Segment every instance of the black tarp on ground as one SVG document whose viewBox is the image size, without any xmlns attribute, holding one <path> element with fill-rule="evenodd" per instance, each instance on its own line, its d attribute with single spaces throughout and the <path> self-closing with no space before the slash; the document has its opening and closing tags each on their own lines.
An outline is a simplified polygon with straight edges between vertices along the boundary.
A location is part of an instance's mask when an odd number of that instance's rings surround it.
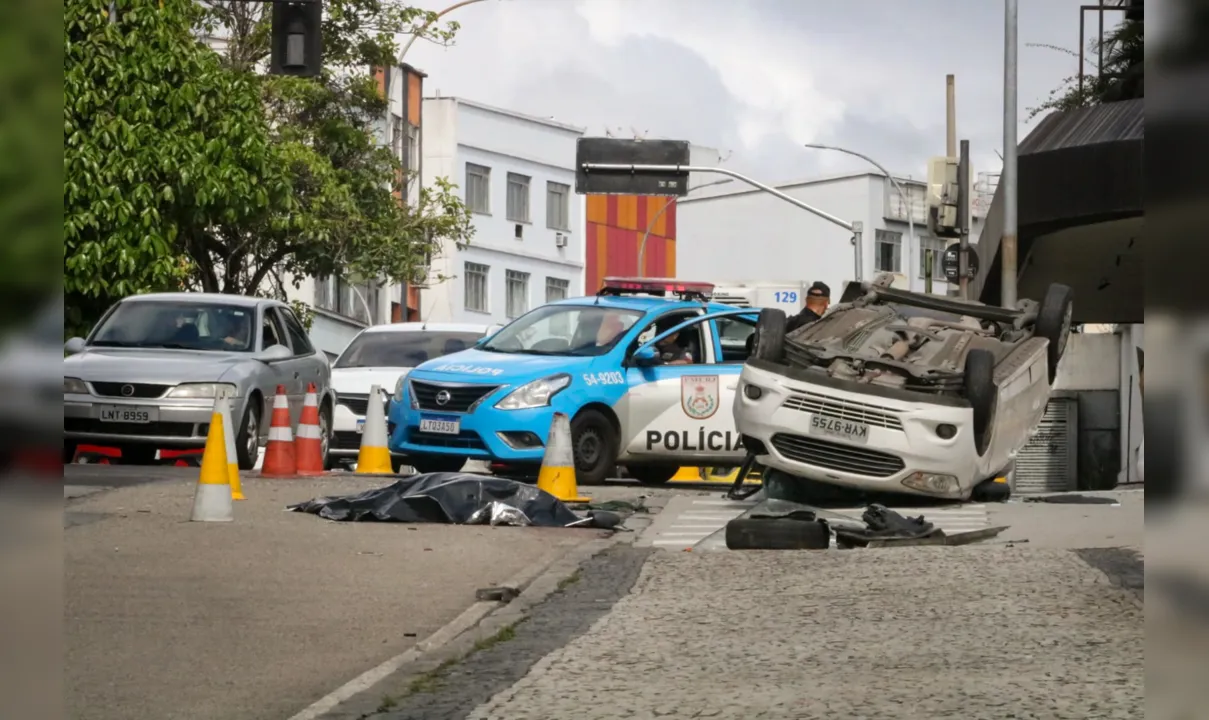
<svg viewBox="0 0 1209 720">
<path fill-rule="evenodd" d="M 590 527 L 598 527 L 606 523 L 587 523 L 556 498 L 532 485 L 503 478 L 462 473 L 429 473 L 404 478 L 388 486 L 342 497 L 324 497 L 289 506 L 289 510 L 314 514 L 333 521 L 377 521 L 411 523 L 475 524 L 526 524 L 549 527 L 564 527 L 577 522 Z M 493 516 L 507 515 L 509 507 L 522 513 L 528 522 L 492 522 Z"/>
</svg>

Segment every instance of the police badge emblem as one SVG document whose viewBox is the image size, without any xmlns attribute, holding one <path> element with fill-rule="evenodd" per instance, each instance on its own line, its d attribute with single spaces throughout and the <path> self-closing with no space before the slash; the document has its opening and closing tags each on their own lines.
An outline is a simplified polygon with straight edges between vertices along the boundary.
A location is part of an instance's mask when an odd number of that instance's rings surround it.
<svg viewBox="0 0 1209 720">
<path fill-rule="evenodd" d="M 717 411 L 719 404 L 719 376 L 694 376 L 686 375 L 681 378 L 681 402 L 683 411 L 688 417 L 698 420 L 704 420 L 713 416 Z"/>
</svg>

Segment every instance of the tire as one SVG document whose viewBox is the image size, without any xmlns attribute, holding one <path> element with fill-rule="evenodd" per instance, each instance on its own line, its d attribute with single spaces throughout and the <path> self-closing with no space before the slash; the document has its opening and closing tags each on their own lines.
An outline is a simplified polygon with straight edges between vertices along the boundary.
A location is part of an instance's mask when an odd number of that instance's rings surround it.
<svg viewBox="0 0 1209 720">
<path fill-rule="evenodd" d="M 971 500 L 978 502 L 1005 502 L 1011 497 L 1011 489 L 1008 483 L 995 483 L 996 478 L 990 478 L 975 486 L 971 494 Z"/>
<path fill-rule="evenodd" d="M 1040 306 L 1034 330 L 1036 336 L 1045 338 L 1048 342 L 1047 358 L 1049 373 L 1049 381 L 1051 385 L 1056 379 L 1059 363 L 1065 351 L 1070 331 L 1073 306 L 1073 291 L 1069 286 L 1055 283 L 1050 285 Z"/>
<path fill-rule="evenodd" d="M 119 462 L 123 465 L 152 465 L 155 461 L 158 449 L 155 445 L 133 444 L 131 445 L 123 445 L 117 446 L 121 454 Z"/>
<path fill-rule="evenodd" d="M 431 454 L 433 455 L 411 455 L 405 462 L 412 466 L 418 474 L 423 474 L 443 472 L 460 472 L 466 463 L 466 457 Z"/>
<path fill-rule="evenodd" d="M 645 485 L 655 486 L 667 484 L 679 470 L 680 466 L 654 465 L 630 465 L 625 468 L 630 477 Z"/>
<path fill-rule="evenodd" d="M 63 444 L 63 464 L 70 464 L 74 462 L 75 456 L 78 450 L 79 442 L 73 441 L 65 440 Z"/>
<path fill-rule="evenodd" d="M 754 337 L 752 357 L 769 362 L 783 363 L 785 354 L 784 349 L 784 342 L 788 320 L 784 311 L 774 308 L 765 308 L 760 310 Z"/>
<path fill-rule="evenodd" d="M 619 452 L 618 434 L 609 418 L 599 411 L 592 409 L 584 409 L 571 421 L 572 449 L 579 484 L 599 484 L 609 477 L 614 470 Z"/>
<path fill-rule="evenodd" d="M 725 534 L 727 548 L 731 550 L 824 550 L 830 547 L 830 532 L 826 525 L 816 520 L 809 520 L 790 518 L 738 518 L 727 523 Z"/>
<path fill-rule="evenodd" d="M 235 439 L 235 443 L 238 467 L 241 470 L 250 470 L 254 468 L 259 454 L 259 431 L 263 402 L 259 395 L 254 395 L 249 398 L 239 426 L 239 433 Z"/>
<path fill-rule="evenodd" d="M 980 454 L 985 451 L 988 431 L 991 426 L 997 398 L 997 390 L 993 378 L 995 361 L 992 352 L 982 349 L 971 349 L 966 356 L 963 381 L 966 398 L 973 410 L 973 421 L 976 445 Z"/>
<path fill-rule="evenodd" d="M 331 455 L 331 448 L 333 437 L 332 408 L 331 404 L 325 403 L 320 407 L 319 414 L 319 422 L 321 445 L 321 467 L 327 470 Z"/>
</svg>

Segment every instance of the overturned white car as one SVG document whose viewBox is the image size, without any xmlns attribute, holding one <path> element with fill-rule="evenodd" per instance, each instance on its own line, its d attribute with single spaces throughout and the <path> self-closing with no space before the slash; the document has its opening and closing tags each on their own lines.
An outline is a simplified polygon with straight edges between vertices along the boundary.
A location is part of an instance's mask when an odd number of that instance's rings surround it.
<svg viewBox="0 0 1209 720">
<path fill-rule="evenodd" d="M 840 302 L 818 320 L 786 335 L 786 314 L 776 309 L 761 310 L 752 351 L 743 369 L 734 405 L 735 422 L 748 450 L 761 465 L 798 478 L 866 492 L 893 492 L 963 500 L 984 493 L 1024 446 L 1042 416 L 1070 332 L 1073 293 L 1066 285 L 1051 284 L 1042 303 L 1022 299 L 1015 309 L 893 289 L 883 277 L 872 283 L 849 283 Z"/>
</svg>

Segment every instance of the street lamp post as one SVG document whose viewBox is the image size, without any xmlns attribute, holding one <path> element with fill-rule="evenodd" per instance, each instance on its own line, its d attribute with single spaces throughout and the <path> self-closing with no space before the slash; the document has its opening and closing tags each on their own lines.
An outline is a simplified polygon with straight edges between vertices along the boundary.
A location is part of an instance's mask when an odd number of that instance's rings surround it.
<svg viewBox="0 0 1209 720">
<path fill-rule="evenodd" d="M 836 151 L 859 158 L 869 163 L 881 171 L 894 187 L 902 202 L 906 211 L 908 228 L 908 259 L 907 265 L 908 289 L 915 290 L 916 284 L 914 272 L 911 266 L 914 259 L 914 252 L 916 243 L 912 208 L 908 196 L 903 187 L 895 177 L 878 162 L 861 153 L 839 147 L 820 144 L 804 143 L 805 147 L 815 149 Z"/>
<path fill-rule="evenodd" d="M 671 197 L 657 212 L 650 220 L 639 245 L 637 261 L 639 275 L 645 277 L 644 261 L 645 249 L 649 236 L 654 226 L 658 220 L 670 206 L 674 204 L 678 199 L 677 197 Z M 705 187 L 732 182 L 733 180 L 729 178 L 722 179 L 700 184 L 688 189 L 688 193 Z"/>
</svg>

